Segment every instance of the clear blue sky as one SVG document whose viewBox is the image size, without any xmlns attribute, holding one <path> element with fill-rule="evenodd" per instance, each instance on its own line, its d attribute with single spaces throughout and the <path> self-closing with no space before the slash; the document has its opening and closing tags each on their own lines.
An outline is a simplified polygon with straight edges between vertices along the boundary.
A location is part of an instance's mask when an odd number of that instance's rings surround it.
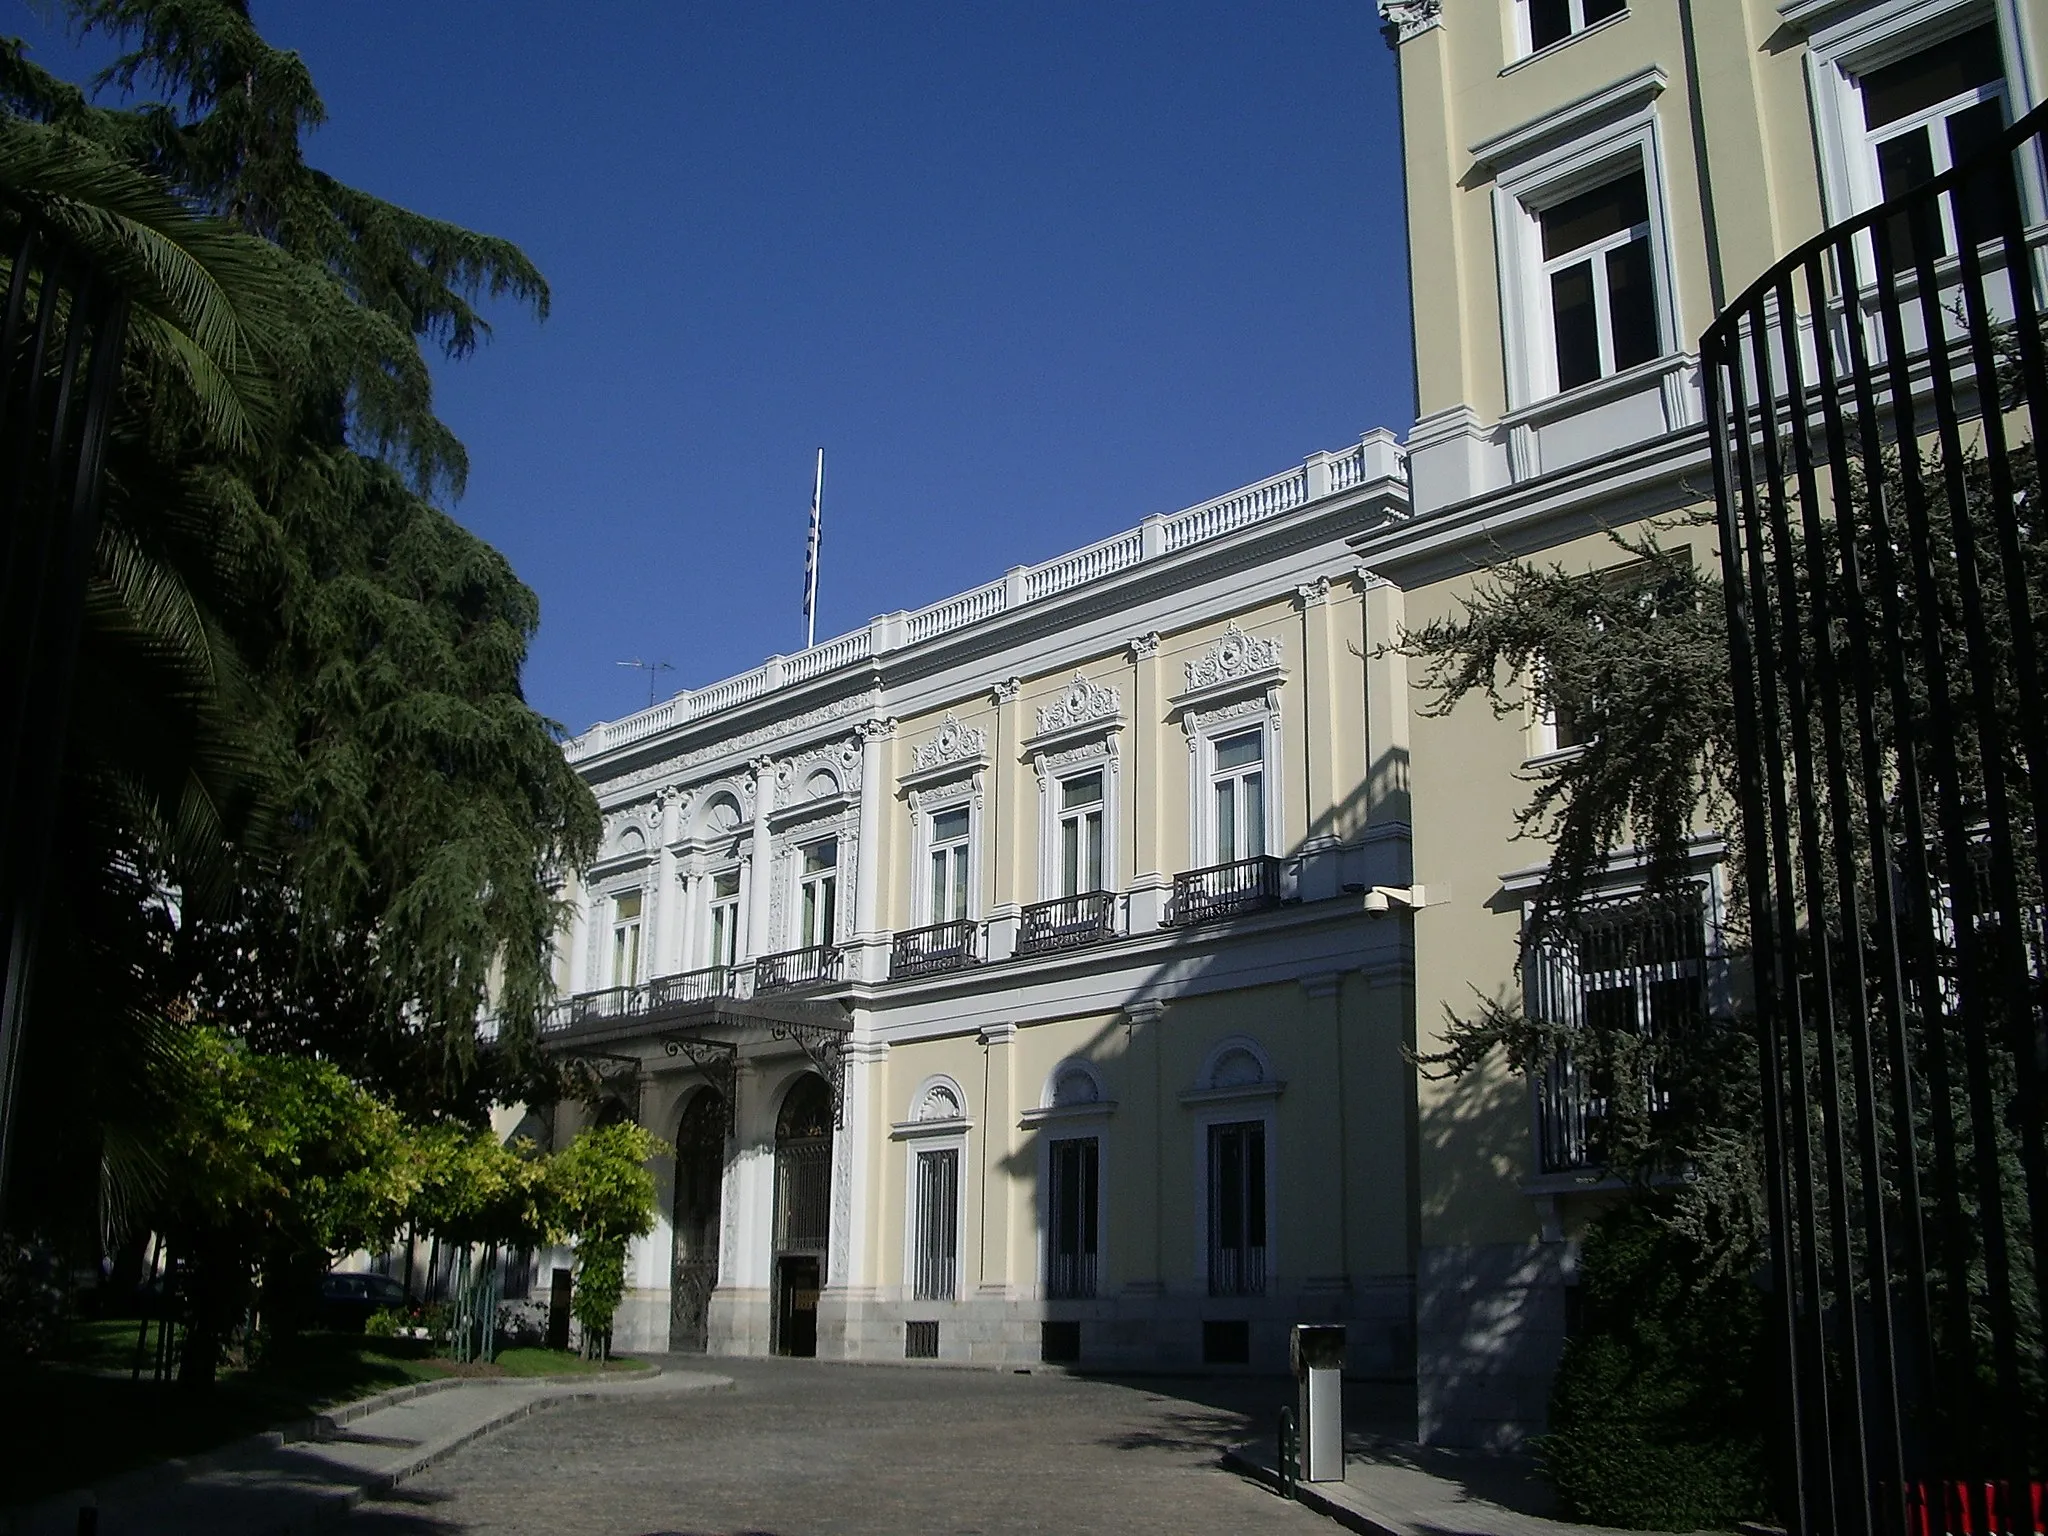
<svg viewBox="0 0 2048 1536">
<path fill-rule="evenodd" d="M 530 699 L 571 730 L 646 705 L 647 681 L 617 660 L 669 660 L 661 692 L 715 680 L 802 645 L 801 569 L 815 448 L 828 450 L 819 638 L 919 605 L 1267 474 L 1379 424 L 1406 432 L 1414 412 L 1394 70 L 1369 0 L 1089 0 L 539 4 L 526 0 L 253 0 L 266 36 L 306 56 L 332 119 L 309 146 L 313 163 L 386 198 L 519 241 L 551 281 L 555 309 L 544 326 L 504 309 L 493 342 L 467 363 L 439 368 L 441 410 L 470 448 L 473 478 L 456 515 L 505 552 L 542 601 L 542 623 L 525 676 Z M 19 0 L 13 21 L 44 63 L 63 69 L 68 45 Z"/>
</svg>

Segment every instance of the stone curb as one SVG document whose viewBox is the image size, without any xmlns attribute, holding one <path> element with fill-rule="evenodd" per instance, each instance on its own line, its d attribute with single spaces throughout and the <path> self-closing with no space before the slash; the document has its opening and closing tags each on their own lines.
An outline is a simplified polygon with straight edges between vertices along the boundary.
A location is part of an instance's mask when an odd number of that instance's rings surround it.
<svg viewBox="0 0 2048 1536">
<path fill-rule="evenodd" d="M 123 1501 L 172 1487 L 223 1468 L 248 1455 L 332 1437 L 337 1430 L 372 1413 L 428 1395 L 464 1386 L 513 1388 L 579 1385 L 591 1390 L 600 1382 L 644 1380 L 662 1375 L 661 1365 L 650 1361 L 637 1369 L 600 1373 L 574 1373 L 529 1377 L 444 1377 L 406 1384 L 186 1457 L 170 1457 L 121 1473 L 100 1484 L 60 1491 L 24 1506 L 0 1507 L 0 1532 L 31 1528 L 40 1520 L 85 1506 Z M 432 1448 L 417 1462 L 374 1480 L 344 1506 L 344 1511 L 372 1491 L 381 1493 L 480 1436 L 511 1424 L 544 1406 L 595 1399 L 595 1390 L 540 1395 L 485 1423 L 444 1446 Z M 297 1528 L 296 1522 L 276 1529 L 281 1533 Z M 326 1517 L 315 1514 L 316 1526 Z"/>
<path fill-rule="evenodd" d="M 1387 1525 L 1322 1491 L 1321 1485 L 1297 1481 L 1294 1499 L 1305 1507 L 1365 1536 L 1411 1536 L 1408 1532 Z M 1223 1467 L 1248 1477 L 1280 1495 L 1281 1485 L 1277 1469 L 1255 1456 L 1247 1446 L 1226 1449 L 1220 1457 Z"/>
</svg>

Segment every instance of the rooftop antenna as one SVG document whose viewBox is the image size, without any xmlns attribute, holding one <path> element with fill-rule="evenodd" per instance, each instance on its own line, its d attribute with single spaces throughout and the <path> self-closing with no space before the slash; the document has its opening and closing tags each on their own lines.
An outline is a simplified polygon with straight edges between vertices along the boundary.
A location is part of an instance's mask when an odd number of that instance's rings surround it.
<svg viewBox="0 0 2048 1536">
<path fill-rule="evenodd" d="M 664 671 L 675 671 L 673 665 L 666 661 L 647 662 L 639 659 L 617 661 L 616 665 L 638 669 L 647 672 L 649 691 L 648 707 L 652 707 L 656 701 L 658 674 Z"/>
</svg>

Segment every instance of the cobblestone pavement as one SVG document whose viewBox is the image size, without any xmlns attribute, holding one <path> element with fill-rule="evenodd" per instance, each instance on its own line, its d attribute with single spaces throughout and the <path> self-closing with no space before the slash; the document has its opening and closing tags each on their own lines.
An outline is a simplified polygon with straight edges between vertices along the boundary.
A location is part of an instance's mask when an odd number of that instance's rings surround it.
<svg viewBox="0 0 2048 1536">
<path fill-rule="evenodd" d="M 868 1536 L 1057 1533 L 1331 1532 L 1333 1524 L 1218 1466 L 1223 1447 L 1269 1430 L 1292 1384 L 1278 1381 L 1096 1381 L 1052 1375 L 768 1360 L 718 1360 L 707 1364 L 736 1379 L 735 1389 L 683 1397 L 650 1395 L 554 1408 L 482 1441 L 359 1510 L 342 1529 L 350 1536 L 582 1536 Z"/>
</svg>

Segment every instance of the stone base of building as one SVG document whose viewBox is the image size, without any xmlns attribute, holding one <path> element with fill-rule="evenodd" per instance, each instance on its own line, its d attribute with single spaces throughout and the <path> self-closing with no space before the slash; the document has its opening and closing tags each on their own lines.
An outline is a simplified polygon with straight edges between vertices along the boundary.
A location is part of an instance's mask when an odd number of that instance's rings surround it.
<svg viewBox="0 0 2048 1536">
<path fill-rule="evenodd" d="M 1418 1263 L 1416 1368 L 1419 1440 L 1424 1444 L 1513 1450 L 1546 1430 L 1549 1392 L 1565 1339 L 1566 1286 L 1571 1249 L 1564 1242 L 1521 1245 L 1446 1245 L 1422 1248 Z"/>
<path fill-rule="evenodd" d="M 1405 1277 L 1390 1280 L 1309 1282 L 1278 1295 L 1226 1299 L 1143 1287 L 1088 1301 L 1052 1301 L 983 1294 L 950 1302 L 908 1300 L 866 1289 L 828 1288 L 819 1299 L 818 1357 L 871 1363 L 930 1357 L 942 1362 L 1010 1368 L 1051 1363 L 1112 1370 L 1273 1374 L 1289 1371 L 1288 1328 L 1295 1323 L 1340 1322 L 1349 1328 L 1347 1370 L 1354 1375 L 1399 1381 L 1414 1376 L 1413 1290 Z M 766 1290 L 719 1289 L 711 1301 L 708 1353 L 725 1356 L 757 1356 L 771 1353 L 770 1296 Z M 666 1327 L 666 1293 L 646 1292 L 648 1314 Z M 936 1324 L 935 1329 L 919 1329 L 919 1355 L 910 1355 L 911 1324 Z"/>
</svg>

